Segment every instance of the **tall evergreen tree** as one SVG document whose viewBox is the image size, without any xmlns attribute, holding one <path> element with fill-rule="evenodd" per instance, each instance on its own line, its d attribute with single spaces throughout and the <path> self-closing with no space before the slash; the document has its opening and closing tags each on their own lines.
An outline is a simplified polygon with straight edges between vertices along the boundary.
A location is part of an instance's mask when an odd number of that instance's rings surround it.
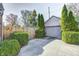
<svg viewBox="0 0 79 59">
<path fill-rule="evenodd" d="M 44 24 L 44 18 L 42 14 L 38 14 L 38 27 L 42 29 L 45 27 Z"/>
<path fill-rule="evenodd" d="M 33 10 L 32 16 L 33 15 L 35 18 L 37 15 L 36 10 Z"/>
<path fill-rule="evenodd" d="M 32 15 L 32 23 L 34 27 L 37 25 L 36 17 L 37 15 L 36 10 L 33 10 Z"/>
<path fill-rule="evenodd" d="M 75 18 L 72 11 L 71 10 L 68 14 L 68 11 L 66 7 L 66 6 L 65 4 L 62 10 L 61 25 L 62 32 L 63 31 L 74 31 L 78 30 L 77 25 L 77 21 L 76 23 Z"/>
<path fill-rule="evenodd" d="M 42 14 L 41 14 L 40 18 L 41 16 L 41 26 L 43 33 L 44 37 L 45 35 L 45 29 L 44 18 Z"/>
<path fill-rule="evenodd" d="M 41 24 L 40 18 L 41 20 L 40 14 L 38 14 L 38 27 L 41 27 L 40 23 Z"/>
<path fill-rule="evenodd" d="M 40 37 L 40 38 L 45 36 L 45 29 L 44 22 L 44 18 L 42 14 L 38 14 L 38 31 L 37 29 L 36 34 L 37 32 L 36 37 Z"/>
<path fill-rule="evenodd" d="M 61 27 L 62 31 L 66 31 L 65 30 L 67 31 L 68 30 L 67 26 L 68 16 L 68 11 L 66 7 L 66 5 L 64 5 L 62 10 L 61 23 Z"/>
<path fill-rule="evenodd" d="M 43 28 L 45 28 L 44 22 L 44 18 L 42 14 L 40 15 L 41 21 L 41 28 L 45 29 Z"/>
<path fill-rule="evenodd" d="M 68 25 L 69 23 L 68 27 L 69 25 L 69 30 L 72 31 L 76 31 L 77 29 L 77 21 L 76 23 L 75 18 L 72 11 L 69 12 L 69 18 L 68 16 L 69 20 Z"/>
</svg>

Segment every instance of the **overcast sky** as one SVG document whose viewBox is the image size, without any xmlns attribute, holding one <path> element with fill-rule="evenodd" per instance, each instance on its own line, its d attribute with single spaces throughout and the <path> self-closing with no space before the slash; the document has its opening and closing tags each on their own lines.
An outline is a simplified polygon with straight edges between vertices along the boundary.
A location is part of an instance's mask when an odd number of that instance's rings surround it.
<svg viewBox="0 0 79 59">
<path fill-rule="evenodd" d="M 55 16 L 60 17 L 61 15 L 61 10 L 64 4 L 60 3 L 3 3 L 4 8 L 5 10 L 4 9 L 4 14 L 3 19 L 5 19 L 5 16 L 11 13 L 16 14 L 14 15 L 18 15 L 19 18 L 21 15 L 21 10 L 26 10 L 33 11 L 34 9 L 38 12 L 36 13 L 42 13 L 44 16 L 45 21 L 49 18 L 48 15 L 48 7 L 50 7 L 50 16 L 54 15 Z"/>
<path fill-rule="evenodd" d="M 44 4 L 40 3 L 34 3 L 36 4 L 32 3 L 4 3 L 3 5 L 5 10 L 4 13 L 4 15 L 9 15 L 7 14 L 12 13 L 18 15 L 19 15 L 19 18 L 21 16 L 20 11 L 22 10 L 26 10 L 24 9 L 29 10 L 31 11 L 35 9 L 38 13 L 42 13 L 44 16 L 45 20 L 48 19 L 48 7 L 50 7 L 50 13 L 51 17 L 53 15 L 60 17 L 61 10 L 63 5 L 62 3 L 58 4 L 60 3 L 42 3 Z"/>
</svg>

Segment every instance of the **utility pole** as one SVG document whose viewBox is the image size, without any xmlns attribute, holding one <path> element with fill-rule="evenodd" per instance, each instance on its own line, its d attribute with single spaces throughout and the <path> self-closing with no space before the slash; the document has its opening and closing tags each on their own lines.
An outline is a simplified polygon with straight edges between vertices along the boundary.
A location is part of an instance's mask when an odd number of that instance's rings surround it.
<svg viewBox="0 0 79 59">
<path fill-rule="evenodd" d="M 48 7 L 48 16 L 50 19 L 50 7 Z"/>
</svg>

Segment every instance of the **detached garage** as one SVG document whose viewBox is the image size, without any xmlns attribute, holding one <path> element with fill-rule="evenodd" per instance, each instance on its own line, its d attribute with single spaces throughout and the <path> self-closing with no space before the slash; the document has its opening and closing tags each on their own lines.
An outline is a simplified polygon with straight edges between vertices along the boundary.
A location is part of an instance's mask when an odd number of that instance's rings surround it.
<svg viewBox="0 0 79 59">
<path fill-rule="evenodd" d="M 45 23 L 45 26 L 46 36 L 58 38 L 61 38 L 61 34 L 60 25 L 59 20 L 60 22 L 60 18 L 55 16 L 52 16 L 52 17 L 48 19 Z"/>
</svg>

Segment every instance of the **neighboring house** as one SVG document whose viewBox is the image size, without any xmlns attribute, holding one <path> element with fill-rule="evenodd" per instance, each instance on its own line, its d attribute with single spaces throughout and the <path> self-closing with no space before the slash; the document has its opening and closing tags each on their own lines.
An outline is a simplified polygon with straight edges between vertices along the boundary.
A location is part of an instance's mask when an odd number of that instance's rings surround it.
<svg viewBox="0 0 79 59">
<path fill-rule="evenodd" d="M 0 42 L 2 39 L 2 18 L 4 10 L 2 3 L 0 3 Z"/>
<path fill-rule="evenodd" d="M 58 38 L 61 38 L 61 34 L 60 25 L 60 18 L 55 16 L 50 17 L 45 23 L 45 26 L 46 36 Z"/>
</svg>

